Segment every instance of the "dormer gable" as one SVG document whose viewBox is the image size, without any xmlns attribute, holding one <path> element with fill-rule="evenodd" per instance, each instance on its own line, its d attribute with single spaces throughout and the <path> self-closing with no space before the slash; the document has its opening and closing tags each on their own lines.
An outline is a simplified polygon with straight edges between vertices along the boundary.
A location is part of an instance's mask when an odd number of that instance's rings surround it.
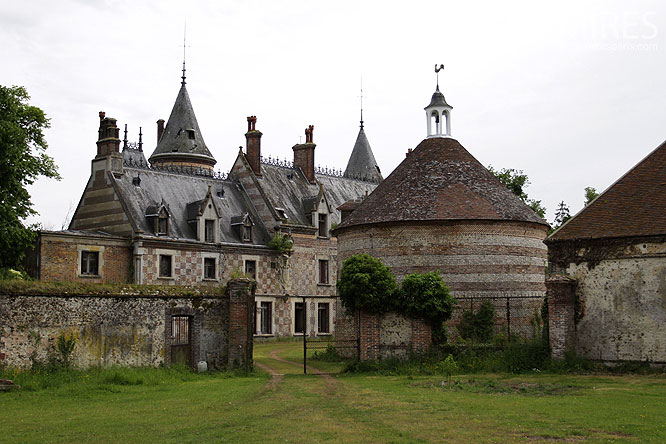
<svg viewBox="0 0 666 444">
<path fill-rule="evenodd" d="M 327 238 L 330 237 L 331 219 L 332 210 L 322 184 L 320 184 L 318 193 L 316 196 L 312 196 L 302 199 L 303 208 L 306 216 L 311 222 L 311 225 L 317 229 L 317 237 Z"/>
<path fill-rule="evenodd" d="M 249 213 L 244 213 L 243 215 L 235 216 L 231 217 L 231 226 L 233 230 L 237 235 L 239 240 L 246 243 L 252 243 L 254 238 L 253 228 L 255 224 L 254 223 Z"/>
<path fill-rule="evenodd" d="M 145 215 L 150 225 L 153 229 L 154 234 L 158 236 L 169 236 L 170 221 L 171 215 L 168 205 L 163 198 L 159 205 L 151 205 L 146 208 Z"/>
<path fill-rule="evenodd" d="M 210 185 L 209 184 L 207 193 L 204 199 L 188 203 L 186 207 L 187 213 L 187 221 L 195 233 L 197 240 L 208 243 L 218 243 L 220 240 L 220 219 L 222 215 L 220 208 L 213 198 Z"/>
</svg>

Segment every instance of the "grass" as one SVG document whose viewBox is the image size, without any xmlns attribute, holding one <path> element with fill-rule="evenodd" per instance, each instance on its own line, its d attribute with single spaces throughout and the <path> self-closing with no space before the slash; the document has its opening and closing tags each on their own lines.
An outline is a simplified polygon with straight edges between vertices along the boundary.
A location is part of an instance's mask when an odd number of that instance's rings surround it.
<svg viewBox="0 0 666 444">
<path fill-rule="evenodd" d="M 484 373 L 454 376 L 448 385 L 443 375 L 416 376 L 410 375 L 387 376 L 360 374 L 343 374 L 331 379 L 302 374 L 302 367 L 271 358 L 271 351 L 278 349 L 277 356 L 297 361 L 302 358 L 302 342 L 280 342 L 255 344 L 255 361 L 281 368 L 285 376 L 275 387 L 268 385 L 268 375 L 259 371 L 247 377 L 225 373 L 195 374 L 182 369 L 118 369 L 62 372 L 48 375 L 13 375 L 31 389 L 0 393 L 0 411 L 5 412 L 0 443 L 87 443 L 136 442 L 183 443 L 236 442 L 251 443 L 279 442 L 410 443 L 435 442 L 460 443 L 549 443 L 558 442 L 591 443 L 613 442 L 620 443 L 666 442 L 666 378 L 662 375 L 579 375 L 538 373 L 518 375 Z M 311 361 L 315 368 L 335 363 Z"/>
</svg>

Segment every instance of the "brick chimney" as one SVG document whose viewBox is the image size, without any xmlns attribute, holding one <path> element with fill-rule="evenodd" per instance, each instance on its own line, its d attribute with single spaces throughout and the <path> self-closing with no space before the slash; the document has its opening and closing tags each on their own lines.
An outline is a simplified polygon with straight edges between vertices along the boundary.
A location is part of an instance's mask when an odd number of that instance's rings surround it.
<svg viewBox="0 0 666 444">
<path fill-rule="evenodd" d="M 309 125 L 305 130 L 306 140 L 304 144 L 298 144 L 293 147 L 294 155 L 294 162 L 293 160 L 294 167 L 300 167 L 308 181 L 312 184 L 315 184 L 314 151 L 316 146 L 313 141 L 313 125 Z"/>
<path fill-rule="evenodd" d="M 119 153 L 120 144 L 119 133 L 119 129 L 116 125 L 116 119 L 105 117 L 105 112 L 101 111 L 99 112 L 100 124 L 98 132 L 97 151 L 97 157 L 104 157 L 114 153 Z"/>
<path fill-rule="evenodd" d="M 246 140 L 246 157 L 255 175 L 261 176 L 261 141 L 262 133 L 255 128 L 257 119 L 255 115 L 247 117 L 248 127 L 247 133 L 245 134 Z"/>
<path fill-rule="evenodd" d="M 157 139 L 158 143 L 161 138 L 164 131 L 164 123 L 165 123 L 164 119 L 160 119 L 156 122 L 157 124 Z"/>
</svg>

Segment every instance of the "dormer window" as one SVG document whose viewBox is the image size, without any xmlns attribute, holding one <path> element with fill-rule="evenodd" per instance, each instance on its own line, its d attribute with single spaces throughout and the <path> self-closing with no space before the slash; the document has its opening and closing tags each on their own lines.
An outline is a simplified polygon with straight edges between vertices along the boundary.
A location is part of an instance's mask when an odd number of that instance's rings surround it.
<svg viewBox="0 0 666 444">
<path fill-rule="evenodd" d="M 277 214 L 280 219 L 284 220 L 288 219 L 286 212 L 284 208 L 276 207 L 275 206 L 275 210 Z"/>
<path fill-rule="evenodd" d="M 252 226 L 253 225 L 249 224 L 248 225 L 244 224 L 243 227 L 243 242 L 252 242 Z"/>
<path fill-rule="evenodd" d="M 328 237 L 328 214 L 322 213 L 318 213 L 318 233 L 319 237 Z"/>
<path fill-rule="evenodd" d="M 160 215 L 158 218 L 157 229 L 157 234 L 160 235 L 168 235 L 168 218 L 169 217 Z"/>
<path fill-rule="evenodd" d="M 236 233 L 241 241 L 251 243 L 253 240 L 253 228 L 254 224 L 249 214 L 245 213 L 244 215 L 240 216 L 235 216 L 231 218 L 231 224 L 232 228 Z"/>
<path fill-rule="evenodd" d="M 194 129 L 187 129 L 186 132 L 189 140 L 195 140 L 195 133 Z"/>
<path fill-rule="evenodd" d="M 215 241 L 215 222 L 217 221 L 210 219 L 206 219 L 205 221 L 205 225 L 204 229 L 205 233 L 205 242 L 208 243 L 214 243 Z"/>
</svg>

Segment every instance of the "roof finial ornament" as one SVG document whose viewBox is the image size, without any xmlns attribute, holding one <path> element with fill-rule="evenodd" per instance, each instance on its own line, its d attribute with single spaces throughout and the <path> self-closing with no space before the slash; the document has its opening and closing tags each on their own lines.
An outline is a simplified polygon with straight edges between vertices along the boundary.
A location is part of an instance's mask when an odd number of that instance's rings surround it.
<svg viewBox="0 0 666 444">
<path fill-rule="evenodd" d="M 183 49 L 183 64 L 181 82 L 181 86 L 185 86 L 186 82 L 186 73 L 185 75 L 186 70 L 185 66 L 186 54 L 186 21 L 184 27 Z"/>
<path fill-rule="evenodd" d="M 439 91 L 439 85 L 438 81 L 439 71 L 444 69 L 444 65 L 442 64 L 439 65 L 439 68 L 436 63 L 435 67 L 436 79 L 437 83 L 436 90 Z"/>
<path fill-rule="evenodd" d="M 143 143 L 142 140 L 142 127 L 140 127 L 139 135 L 139 139 L 138 146 L 139 151 L 143 151 L 142 148 Z"/>
<path fill-rule="evenodd" d="M 364 126 L 363 115 L 363 97 L 364 99 L 363 93 L 362 80 L 362 76 L 361 79 L 360 98 L 360 127 L 362 130 Z"/>
<path fill-rule="evenodd" d="M 123 147 L 123 151 L 128 148 L 128 144 L 127 133 L 128 132 L 127 128 L 127 124 L 125 124 L 124 131 Z"/>
</svg>

